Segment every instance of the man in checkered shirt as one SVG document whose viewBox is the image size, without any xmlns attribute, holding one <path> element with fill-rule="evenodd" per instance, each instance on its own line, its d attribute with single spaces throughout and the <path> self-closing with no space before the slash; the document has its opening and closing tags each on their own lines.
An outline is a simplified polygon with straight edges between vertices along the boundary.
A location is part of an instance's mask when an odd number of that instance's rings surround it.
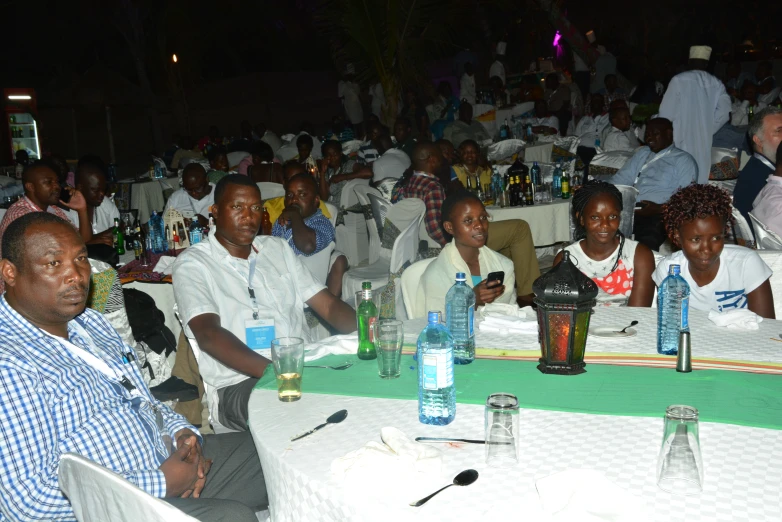
<svg viewBox="0 0 782 522">
<path fill-rule="evenodd" d="M 85 245 L 72 225 L 53 214 L 38 212 L 24 215 L 10 224 L 2 238 L 3 256 L 0 271 L 7 290 L 0 300 L 0 405 L 3 415 L 0 425 L 0 520 L 75 520 L 74 511 L 58 485 L 58 469 L 61 456 L 68 451 L 81 455 L 115 472 L 143 490 L 204 521 L 231 520 L 256 521 L 255 512 L 268 504 L 264 479 L 254 445 L 248 432 L 203 436 L 182 417 L 152 397 L 143 380 L 133 352 L 100 313 L 85 308 L 90 282 L 90 266 Z"/>
</svg>

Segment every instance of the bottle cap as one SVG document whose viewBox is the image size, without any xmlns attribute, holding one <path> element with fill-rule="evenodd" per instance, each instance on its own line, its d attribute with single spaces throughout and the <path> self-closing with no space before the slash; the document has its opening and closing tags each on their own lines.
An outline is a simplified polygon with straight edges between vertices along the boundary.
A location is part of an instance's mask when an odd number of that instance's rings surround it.
<svg viewBox="0 0 782 522">
<path fill-rule="evenodd" d="M 673 264 L 669 266 L 669 275 L 679 275 L 680 273 L 680 265 L 676 264 Z"/>
<path fill-rule="evenodd" d="M 431 324 L 439 324 L 440 320 L 440 311 L 429 311 L 428 314 L 428 323 Z"/>
<path fill-rule="evenodd" d="M 456 281 L 466 281 L 466 277 L 465 273 L 461 272 L 457 272 L 456 275 Z"/>
</svg>

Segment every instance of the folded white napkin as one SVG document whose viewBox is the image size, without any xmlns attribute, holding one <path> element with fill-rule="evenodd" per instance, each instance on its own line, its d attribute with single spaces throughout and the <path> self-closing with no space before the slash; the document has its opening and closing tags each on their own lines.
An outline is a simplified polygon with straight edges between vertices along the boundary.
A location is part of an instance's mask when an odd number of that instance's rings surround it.
<svg viewBox="0 0 782 522">
<path fill-rule="evenodd" d="M 528 334 L 533 335 L 538 333 L 538 326 L 536 318 L 530 306 L 520 309 L 515 305 L 492 303 L 482 307 L 480 314 L 482 320 L 478 326 L 480 331 L 492 333 L 499 333 L 504 335 L 511 334 Z"/>
<path fill-rule="evenodd" d="M 733 311 L 719 313 L 714 311 L 710 311 L 708 317 L 712 322 L 718 326 L 725 327 L 729 329 L 750 330 L 759 330 L 758 324 L 764 319 L 747 309 L 738 309 Z"/>
<path fill-rule="evenodd" d="M 307 362 L 318 359 L 327 355 L 342 355 L 355 354 L 358 347 L 358 338 L 356 334 L 335 335 L 322 340 L 316 343 L 308 344 L 305 348 L 305 361 Z"/>
<path fill-rule="evenodd" d="M 161 273 L 165 275 L 172 275 L 172 270 L 173 264 L 176 258 L 171 256 L 162 256 L 159 260 L 155 267 L 153 268 L 153 272 Z"/>
<path fill-rule="evenodd" d="M 413 495 L 424 486 L 424 491 L 433 482 L 441 482 L 442 456 L 439 450 L 432 446 L 416 442 L 410 439 L 401 431 L 392 427 L 386 427 L 381 430 L 382 443 L 371 441 L 362 447 L 334 460 L 331 465 L 332 474 L 349 490 L 356 494 L 360 492 L 387 497 L 390 490 L 399 495 Z M 415 499 L 404 497 L 409 502 Z"/>
</svg>

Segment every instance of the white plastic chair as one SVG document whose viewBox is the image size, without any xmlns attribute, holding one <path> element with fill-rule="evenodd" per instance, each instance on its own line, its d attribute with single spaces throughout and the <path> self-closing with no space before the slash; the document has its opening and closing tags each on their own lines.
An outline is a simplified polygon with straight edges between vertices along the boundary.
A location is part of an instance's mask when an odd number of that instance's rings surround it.
<svg viewBox="0 0 782 522">
<path fill-rule="evenodd" d="M 238 166 L 246 157 L 250 156 L 250 153 L 245 151 L 235 151 L 233 152 L 229 152 L 226 156 L 229 164 L 229 168 L 233 168 Z"/>
<path fill-rule="evenodd" d="M 196 519 L 184 513 L 161 499 L 156 498 L 132 484 L 120 475 L 88 459 L 74 453 L 64 453 L 61 458 L 58 471 L 59 485 L 61 490 L 69 499 L 76 518 L 80 522 L 135 522 L 141 520 L 148 522 L 196 522 Z"/>
<path fill-rule="evenodd" d="M 369 241 L 368 260 L 369 264 L 374 263 L 379 257 L 381 246 L 378 223 L 375 216 L 367 219 L 365 215 L 365 220 L 367 228 Z M 372 206 L 369 197 L 370 193 L 376 197 L 383 197 L 378 190 L 367 185 L 358 185 L 354 187 L 354 191 L 359 201 L 362 206 Z"/>
<path fill-rule="evenodd" d="M 335 248 L 335 243 L 333 241 L 318 253 L 310 256 L 298 256 L 304 266 L 308 268 L 316 280 L 320 283 L 325 285 L 328 275 L 331 255 Z"/>
<path fill-rule="evenodd" d="M 620 230 L 626 238 L 633 238 L 634 214 L 635 216 L 634 208 L 639 191 L 634 186 L 616 185 L 622 196 L 623 211 L 621 212 L 620 225 Z"/>
<path fill-rule="evenodd" d="M 758 250 L 782 250 L 782 238 L 770 229 L 750 212 L 749 215 L 755 233 L 756 245 Z"/>
<path fill-rule="evenodd" d="M 327 202 L 323 202 L 327 209 L 331 217 L 329 219 L 332 225 L 336 227 L 336 221 L 338 213 L 338 208 L 334 205 L 331 203 Z"/>
<path fill-rule="evenodd" d="M 356 266 L 368 258 L 368 237 L 366 225 L 362 214 L 348 211 L 343 218 L 344 223 L 335 228 L 336 240 L 336 249 L 347 256 L 350 266 Z M 355 179 L 349 181 L 345 184 L 341 193 L 341 201 L 332 203 L 337 204 L 340 210 L 352 208 L 360 203 L 353 189 L 359 185 L 368 185 L 369 179 Z"/>
<path fill-rule="evenodd" d="M 382 248 L 380 256 L 376 262 L 368 266 L 352 268 L 347 271 L 343 279 L 343 300 L 350 302 L 357 291 L 361 290 L 361 282 L 370 280 L 373 289 L 378 289 L 388 283 L 391 274 L 399 271 L 406 262 L 412 263 L 416 257 L 418 245 L 418 230 L 425 211 L 425 205 L 420 199 L 410 198 L 402 201 L 392 206 L 387 217 L 387 221 L 394 224 L 400 231 L 391 250 Z"/>
<path fill-rule="evenodd" d="M 261 192 L 261 196 L 263 200 L 267 200 L 279 197 L 283 197 L 285 194 L 285 189 L 283 185 L 278 183 L 268 182 L 259 182 L 256 183 L 259 188 Z"/>
<path fill-rule="evenodd" d="M 377 226 L 378 232 L 382 234 L 383 227 L 388 211 L 392 205 L 391 201 L 387 199 L 378 191 L 380 196 L 374 193 L 369 193 L 368 196 Z"/>
<path fill-rule="evenodd" d="M 761 250 L 757 252 L 766 265 L 773 271 L 769 281 L 771 288 L 774 302 L 775 314 L 776 318 L 782 318 L 782 251 L 776 250 Z"/>
<path fill-rule="evenodd" d="M 428 265 L 436 259 L 434 258 L 428 258 L 417 262 L 408 267 L 402 274 L 401 279 L 401 286 L 404 304 L 408 315 L 408 319 L 414 319 L 420 317 L 425 317 L 427 313 L 424 306 L 421 310 L 417 306 L 417 295 L 421 285 L 421 279 Z"/>
<path fill-rule="evenodd" d="M 755 244 L 756 244 L 751 225 L 747 221 L 743 214 L 732 205 L 731 212 L 735 223 L 734 232 L 735 239 L 739 239 L 744 241 L 744 246 L 751 248 L 755 248 Z"/>
</svg>

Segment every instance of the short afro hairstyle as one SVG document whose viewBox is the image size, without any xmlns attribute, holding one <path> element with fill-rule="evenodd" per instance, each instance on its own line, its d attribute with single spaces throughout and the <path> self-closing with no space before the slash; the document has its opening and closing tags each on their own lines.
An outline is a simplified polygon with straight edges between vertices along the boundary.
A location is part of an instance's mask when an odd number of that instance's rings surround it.
<svg viewBox="0 0 782 522">
<path fill-rule="evenodd" d="M 31 212 L 20 217 L 11 222 L 3 234 L 1 246 L 3 257 L 12 263 L 21 271 L 24 265 L 25 243 L 25 235 L 29 227 L 36 225 L 45 225 L 47 229 L 54 225 L 66 225 L 76 233 L 75 229 L 71 223 L 53 214 L 46 212 Z"/>
<path fill-rule="evenodd" d="M 468 201 L 474 201 L 483 205 L 483 202 L 473 193 L 465 189 L 459 189 L 448 195 L 444 201 L 441 210 L 441 227 L 447 238 L 451 239 L 452 235 L 445 231 L 444 224 L 447 221 L 452 221 L 451 216 L 453 213 L 456 206 L 461 203 Z"/>
<path fill-rule="evenodd" d="M 237 185 L 251 187 L 255 188 L 260 194 L 260 190 L 255 182 L 247 176 L 239 174 L 229 174 L 220 179 L 215 187 L 214 196 L 214 201 L 216 205 L 220 202 L 224 193 L 229 185 Z"/>
<path fill-rule="evenodd" d="M 732 219 L 732 198 L 730 193 L 718 187 L 706 184 L 692 184 L 678 190 L 663 207 L 662 214 L 666 232 L 671 240 L 674 241 L 675 234 L 683 223 L 692 221 L 698 218 L 706 218 L 719 215 L 726 227 Z"/>
<path fill-rule="evenodd" d="M 296 140 L 296 144 L 297 148 L 302 145 L 307 145 L 312 149 L 314 145 L 314 143 L 312 137 L 308 134 L 301 134 Z"/>
</svg>

